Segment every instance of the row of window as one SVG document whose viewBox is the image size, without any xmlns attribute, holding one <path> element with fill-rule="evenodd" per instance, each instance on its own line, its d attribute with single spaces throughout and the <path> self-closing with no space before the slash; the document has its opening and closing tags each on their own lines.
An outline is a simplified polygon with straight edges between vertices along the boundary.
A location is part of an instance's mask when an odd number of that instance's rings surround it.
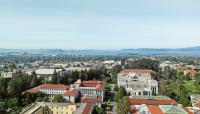
<svg viewBox="0 0 200 114">
<path fill-rule="evenodd" d="M 128 85 L 128 87 L 133 88 L 137 88 L 135 89 L 140 88 L 148 88 L 148 85 Z"/>
<path fill-rule="evenodd" d="M 65 91 L 65 89 L 41 89 L 41 91 Z"/>
</svg>

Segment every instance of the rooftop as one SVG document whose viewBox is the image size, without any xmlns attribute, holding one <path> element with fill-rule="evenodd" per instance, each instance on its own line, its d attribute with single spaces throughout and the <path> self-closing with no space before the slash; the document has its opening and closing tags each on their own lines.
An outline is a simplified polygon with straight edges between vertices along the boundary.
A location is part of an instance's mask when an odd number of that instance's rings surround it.
<svg viewBox="0 0 200 114">
<path fill-rule="evenodd" d="M 121 73 L 141 73 L 152 74 L 156 74 L 156 72 L 152 70 L 146 69 L 125 69 L 120 72 Z"/>
<path fill-rule="evenodd" d="M 189 114 L 194 114 L 194 110 L 192 110 L 188 108 L 184 108 L 185 111 Z"/>
<path fill-rule="evenodd" d="M 194 105 L 199 108 L 200 108 L 200 102 L 199 102 Z"/>
<path fill-rule="evenodd" d="M 68 90 L 64 92 L 64 95 L 71 96 L 75 96 L 77 94 L 79 94 L 77 93 L 81 90 L 77 89 L 71 89 L 73 90 Z"/>
<path fill-rule="evenodd" d="M 168 105 L 177 104 L 176 101 L 169 99 L 171 100 L 167 99 L 148 99 L 134 98 L 129 98 L 128 100 L 131 105 L 138 105 L 142 104 L 151 105 Z"/>
<path fill-rule="evenodd" d="M 82 103 L 93 103 L 102 102 L 102 97 L 101 96 L 98 96 L 94 97 L 83 97 L 81 100 Z"/>
<path fill-rule="evenodd" d="M 183 106 L 175 105 L 159 105 L 160 109 L 161 108 L 164 113 L 169 114 L 175 114 L 173 113 L 178 114 L 187 114 L 187 112 L 181 107 Z"/>
<path fill-rule="evenodd" d="M 130 98 L 134 98 L 147 99 L 159 99 L 166 100 L 170 100 L 170 98 L 166 96 L 130 96 Z"/>
<path fill-rule="evenodd" d="M 40 88 L 45 89 L 67 89 L 71 86 L 68 85 L 60 84 L 44 84 L 40 86 Z"/>
<path fill-rule="evenodd" d="M 85 108 L 82 113 L 83 114 L 90 114 L 91 110 L 92 112 L 93 104 L 87 104 Z"/>
<path fill-rule="evenodd" d="M 148 106 L 148 108 L 151 114 L 164 114 L 160 108 L 159 106 Z"/>
<path fill-rule="evenodd" d="M 79 84 L 83 87 L 94 87 L 99 90 L 105 89 L 104 88 L 104 83 L 101 81 L 84 81 L 82 82 L 75 82 L 75 84 Z"/>
<path fill-rule="evenodd" d="M 39 86 L 34 88 L 33 88 L 26 91 L 26 92 L 35 93 L 36 93 L 40 91 L 40 87 Z"/>
<path fill-rule="evenodd" d="M 35 71 L 37 75 L 38 74 L 43 75 L 49 75 L 47 74 L 53 75 L 55 70 L 53 69 L 39 69 Z"/>
</svg>

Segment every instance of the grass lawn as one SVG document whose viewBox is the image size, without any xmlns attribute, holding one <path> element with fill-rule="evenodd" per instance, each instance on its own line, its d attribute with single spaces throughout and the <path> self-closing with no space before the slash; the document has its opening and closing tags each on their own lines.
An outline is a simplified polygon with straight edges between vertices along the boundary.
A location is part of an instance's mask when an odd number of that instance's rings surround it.
<svg viewBox="0 0 200 114">
<path fill-rule="evenodd" d="M 196 92 L 196 88 L 194 84 L 194 81 L 192 80 L 190 81 L 183 81 L 185 82 L 184 86 L 185 86 L 187 90 L 192 91 L 190 92 L 194 93 Z"/>
</svg>

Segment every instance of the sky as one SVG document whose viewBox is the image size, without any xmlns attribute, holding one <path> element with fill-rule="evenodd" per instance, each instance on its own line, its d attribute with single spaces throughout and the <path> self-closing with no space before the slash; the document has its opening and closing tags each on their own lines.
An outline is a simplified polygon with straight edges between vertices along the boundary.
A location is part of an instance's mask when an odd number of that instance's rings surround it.
<svg viewBox="0 0 200 114">
<path fill-rule="evenodd" d="M 110 49 L 139 48 L 178 48 L 185 47 L 200 46 L 200 0 L 0 0 L 0 48 L 31 49 L 61 48 L 62 49 Z"/>
</svg>

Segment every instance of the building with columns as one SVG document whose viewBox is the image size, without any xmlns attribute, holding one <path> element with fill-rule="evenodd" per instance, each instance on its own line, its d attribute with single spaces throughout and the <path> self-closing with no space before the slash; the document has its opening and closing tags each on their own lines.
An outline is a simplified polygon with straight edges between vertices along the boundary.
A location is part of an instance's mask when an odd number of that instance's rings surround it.
<svg viewBox="0 0 200 114">
<path fill-rule="evenodd" d="M 152 75 L 156 74 L 156 72 L 151 70 L 147 70 L 133 69 L 125 69 L 119 73 L 117 77 L 118 83 L 118 87 L 124 87 L 128 93 L 129 93 L 133 96 L 145 96 L 158 95 L 158 82 L 156 80 L 152 79 Z"/>
<path fill-rule="evenodd" d="M 100 105 L 103 101 L 105 93 L 105 84 L 101 81 L 92 81 L 94 80 L 88 81 L 84 81 L 78 80 L 73 84 L 69 85 L 59 84 L 43 84 L 37 87 L 27 90 L 26 92 L 34 93 L 38 92 L 42 92 L 43 93 L 50 98 L 54 97 L 56 95 L 63 95 L 64 99 L 69 102 L 74 103 L 75 103 L 78 98 L 81 97 L 82 97 L 81 102 L 83 103 L 87 103 L 98 104 L 99 107 Z"/>
<path fill-rule="evenodd" d="M 63 95 L 65 91 L 69 89 L 71 87 L 69 85 L 59 84 L 43 84 L 39 86 L 28 90 L 26 92 L 34 93 L 41 92 L 45 94 L 47 96 L 51 98 L 55 96 L 56 95 Z"/>
<path fill-rule="evenodd" d="M 105 92 L 105 86 L 103 82 L 101 81 L 85 81 L 77 80 L 72 86 L 71 84 L 71 88 L 76 88 L 80 89 L 80 92 L 83 97 L 91 97 L 89 98 L 94 97 L 101 97 L 101 101 L 103 101 Z"/>
</svg>

